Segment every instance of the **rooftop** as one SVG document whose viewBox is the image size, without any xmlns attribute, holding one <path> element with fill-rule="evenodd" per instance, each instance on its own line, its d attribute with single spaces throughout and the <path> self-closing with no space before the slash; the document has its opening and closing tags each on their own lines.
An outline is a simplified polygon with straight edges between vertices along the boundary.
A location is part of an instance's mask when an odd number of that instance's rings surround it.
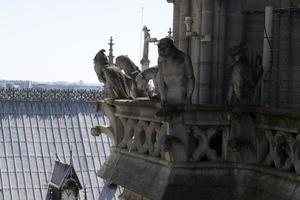
<svg viewBox="0 0 300 200">
<path fill-rule="evenodd" d="M 106 194 L 106 199 L 115 199 L 116 191 L 106 186 L 102 179 L 96 177 L 96 170 L 99 169 L 110 153 L 110 141 L 106 136 L 94 137 L 90 134 L 90 130 L 94 125 L 105 124 L 107 120 L 102 113 L 96 113 L 92 112 L 90 102 L 102 97 L 101 93 L 96 91 L 76 90 L 44 90 L 26 89 L 18 90 L 14 89 L 12 90 L 0 90 L 0 192 L 1 198 L 7 200 L 14 199 L 44 199 L 46 195 L 49 183 L 55 162 L 58 160 L 65 163 L 69 163 L 70 159 L 70 152 L 73 151 L 73 165 L 82 186 L 86 188 L 87 196 L 88 200 L 98 199 L 102 195 Z M 80 193 L 80 199 L 83 199 L 84 194 L 83 189 Z"/>
</svg>

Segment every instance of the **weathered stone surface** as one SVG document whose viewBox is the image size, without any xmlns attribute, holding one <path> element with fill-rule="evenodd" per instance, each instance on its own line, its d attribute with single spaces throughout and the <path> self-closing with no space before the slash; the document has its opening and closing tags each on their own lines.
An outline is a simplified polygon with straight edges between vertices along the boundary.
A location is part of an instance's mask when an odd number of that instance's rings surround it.
<svg viewBox="0 0 300 200">
<path fill-rule="evenodd" d="M 197 200 L 200 198 L 215 200 L 235 200 L 272 199 L 289 200 L 298 195 L 296 192 L 300 187 L 300 179 L 287 173 L 279 173 L 275 170 L 252 165 L 238 164 L 227 162 L 176 163 L 155 159 L 148 157 L 142 157 L 133 153 L 129 153 L 114 149 L 112 155 L 98 174 L 102 178 L 107 179 L 117 184 L 125 187 L 129 190 L 142 195 L 149 199 L 182 200 Z"/>
<path fill-rule="evenodd" d="M 139 101 L 127 100 L 118 100 L 98 103 L 94 108 L 103 108 L 111 121 L 110 130 L 106 131 L 109 127 L 104 127 L 97 130 L 114 136 L 114 146 L 111 156 L 99 171 L 98 175 L 126 188 L 123 199 L 140 199 L 144 198 L 158 200 L 163 199 L 190 200 L 202 198 L 216 200 L 234 200 L 297 199 L 298 195 L 300 160 L 299 154 L 300 148 L 299 126 L 300 122 L 300 114 L 281 114 L 277 111 L 259 109 L 252 107 L 244 107 L 239 109 L 220 106 L 204 106 L 192 105 L 179 108 L 175 107 L 169 107 L 165 110 L 161 110 L 160 103 L 144 99 Z"/>
</svg>

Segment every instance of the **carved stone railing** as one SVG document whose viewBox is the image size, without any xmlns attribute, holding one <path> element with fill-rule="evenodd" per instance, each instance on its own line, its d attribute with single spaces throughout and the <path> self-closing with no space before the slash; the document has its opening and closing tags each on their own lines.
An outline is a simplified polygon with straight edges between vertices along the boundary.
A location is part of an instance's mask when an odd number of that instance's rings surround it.
<svg viewBox="0 0 300 200">
<path fill-rule="evenodd" d="M 111 137 L 115 144 L 115 147 L 120 150 L 139 154 L 158 158 L 169 161 L 189 162 L 225 160 L 229 129 L 229 123 L 228 116 L 226 112 L 217 108 L 212 109 L 201 107 L 201 112 L 199 107 L 191 107 L 182 109 L 170 110 L 162 116 L 161 112 L 160 105 L 146 100 L 142 101 L 117 100 L 113 102 L 100 102 L 95 104 L 95 111 L 104 111 L 110 120 L 110 126 L 106 127 L 102 126 L 98 126 L 92 129 L 92 134 L 96 136 L 101 133 L 105 133 Z"/>
<path fill-rule="evenodd" d="M 261 109 L 256 111 L 255 125 L 257 138 L 257 142 L 258 162 L 259 164 L 274 168 L 285 171 L 289 171 L 298 175 L 300 174 L 300 114 L 288 111 L 265 110 Z"/>
<path fill-rule="evenodd" d="M 103 99 L 104 97 L 104 91 L 94 90 L 72 89 L 0 89 L 0 101 L 42 101 L 40 100 L 47 101 L 74 101 L 78 102 L 82 101 L 87 102 L 92 102 Z"/>
<path fill-rule="evenodd" d="M 253 107 L 247 108 L 232 108 L 224 106 L 200 106 L 193 105 L 181 108 L 162 110 L 159 103 L 143 100 L 137 101 L 123 100 L 95 102 L 95 111 L 104 111 L 110 121 L 110 125 L 105 127 L 101 126 L 93 128 L 92 134 L 96 136 L 102 133 L 109 135 L 114 143 L 111 156 L 98 172 L 99 176 L 125 187 L 124 198 L 131 200 L 130 195 L 133 191 L 135 196 L 139 194 L 150 199 L 200 199 L 197 197 L 208 195 L 222 188 L 214 199 L 245 199 L 244 195 L 252 195 L 253 199 L 298 199 L 295 190 L 300 184 L 298 176 L 300 172 L 300 138 L 299 134 L 300 126 L 300 114 L 270 110 L 265 110 Z M 256 188 L 259 183 L 261 188 Z"/>
</svg>

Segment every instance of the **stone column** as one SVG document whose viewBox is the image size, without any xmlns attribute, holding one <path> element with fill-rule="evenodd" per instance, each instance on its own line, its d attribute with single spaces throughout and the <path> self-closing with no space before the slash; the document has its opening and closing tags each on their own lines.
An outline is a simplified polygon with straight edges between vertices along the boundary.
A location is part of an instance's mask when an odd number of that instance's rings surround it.
<svg viewBox="0 0 300 200">
<path fill-rule="evenodd" d="M 268 5 L 265 9 L 265 26 L 264 35 L 263 56 L 263 67 L 264 71 L 262 84 L 261 97 L 261 105 L 265 106 L 270 105 L 270 91 L 271 87 L 270 83 L 271 79 L 271 70 L 273 58 L 272 57 L 272 47 L 273 19 L 273 7 Z"/>
<path fill-rule="evenodd" d="M 173 32 L 174 44 L 178 49 L 179 47 L 179 18 L 180 10 L 180 6 L 179 1 L 181 0 L 168 0 L 169 3 L 173 3 Z"/>
<path fill-rule="evenodd" d="M 180 0 L 180 4 L 179 24 L 179 32 L 178 34 L 179 38 L 179 42 L 178 47 L 179 49 L 187 54 L 189 54 L 189 42 L 187 37 L 186 36 L 186 26 L 184 22 L 186 16 L 190 16 L 190 0 Z"/>
<path fill-rule="evenodd" d="M 226 15 L 226 1 L 213 0 L 215 1 L 214 11 L 215 9 L 214 16 L 214 35 L 212 43 L 213 47 L 214 47 L 213 52 L 214 52 L 212 61 L 213 63 L 213 70 L 212 83 L 213 81 L 212 88 L 212 103 L 215 104 L 224 104 L 225 97 L 225 93 L 224 76 L 224 64 L 225 50 L 224 46 L 225 42 L 224 37 L 225 39 Z"/>
<path fill-rule="evenodd" d="M 111 66 L 114 62 L 113 59 L 114 61 L 113 50 L 113 44 L 114 46 L 112 35 L 110 38 L 110 43 L 108 43 L 109 45 L 109 53 L 108 60 L 109 58 L 109 63 Z"/>
<path fill-rule="evenodd" d="M 201 39 L 200 46 L 200 65 L 199 94 L 199 102 L 197 103 L 203 104 L 207 104 L 211 103 L 211 93 L 212 61 L 212 54 L 213 49 L 212 42 L 213 35 L 214 13 L 213 15 L 214 7 L 214 1 L 212 0 L 202 0 L 202 4 L 201 25 L 201 37 L 210 38 L 210 39 L 205 40 Z"/>
</svg>

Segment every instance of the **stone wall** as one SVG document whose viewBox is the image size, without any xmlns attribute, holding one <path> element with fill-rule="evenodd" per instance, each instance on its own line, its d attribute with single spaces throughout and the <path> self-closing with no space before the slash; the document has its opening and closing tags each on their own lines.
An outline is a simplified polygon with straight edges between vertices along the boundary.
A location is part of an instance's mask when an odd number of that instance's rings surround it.
<svg viewBox="0 0 300 200">
<path fill-rule="evenodd" d="M 231 71 L 231 67 L 232 61 L 229 55 L 230 48 L 239 44 L 243 41 L 247 43 L 250 53 L 263 55 L 264 29 L 265 26 L 264 13 L 266 6 L 272 6 L 276 9 L 283 8 L 288 8 L 292 6 L 298 7 L 299 3 L 295 0 L 247 0 L 243 1 L 237 0 L 174 0 L 174 11 L 173 24 L 175 44 L 178 48 L 190 55 L 193 64 L 196 81 L 196 86 L 193 97 L 193 103 L 198 104 L 224 104 L 228 87 L 227 87 Z M 300 20 L 299 10 L 286 9 L 284 12 L 274 11 L 273 31 L 272 50 L 271 83 L 270 100 L 264 105 L 281 108 L 300 108 L 300 84 L 298 80 L 300 76 L 298 68 L 299 68 L 300 62 L 297 49 L 299 49 L 299 40 L 297 36 L 299 34 Z M 192 26 L 192 31 L 197 34 L 187 37 L 184 21 L 186 16 L 191 16 L 193 21 Z"/>
</svg>

